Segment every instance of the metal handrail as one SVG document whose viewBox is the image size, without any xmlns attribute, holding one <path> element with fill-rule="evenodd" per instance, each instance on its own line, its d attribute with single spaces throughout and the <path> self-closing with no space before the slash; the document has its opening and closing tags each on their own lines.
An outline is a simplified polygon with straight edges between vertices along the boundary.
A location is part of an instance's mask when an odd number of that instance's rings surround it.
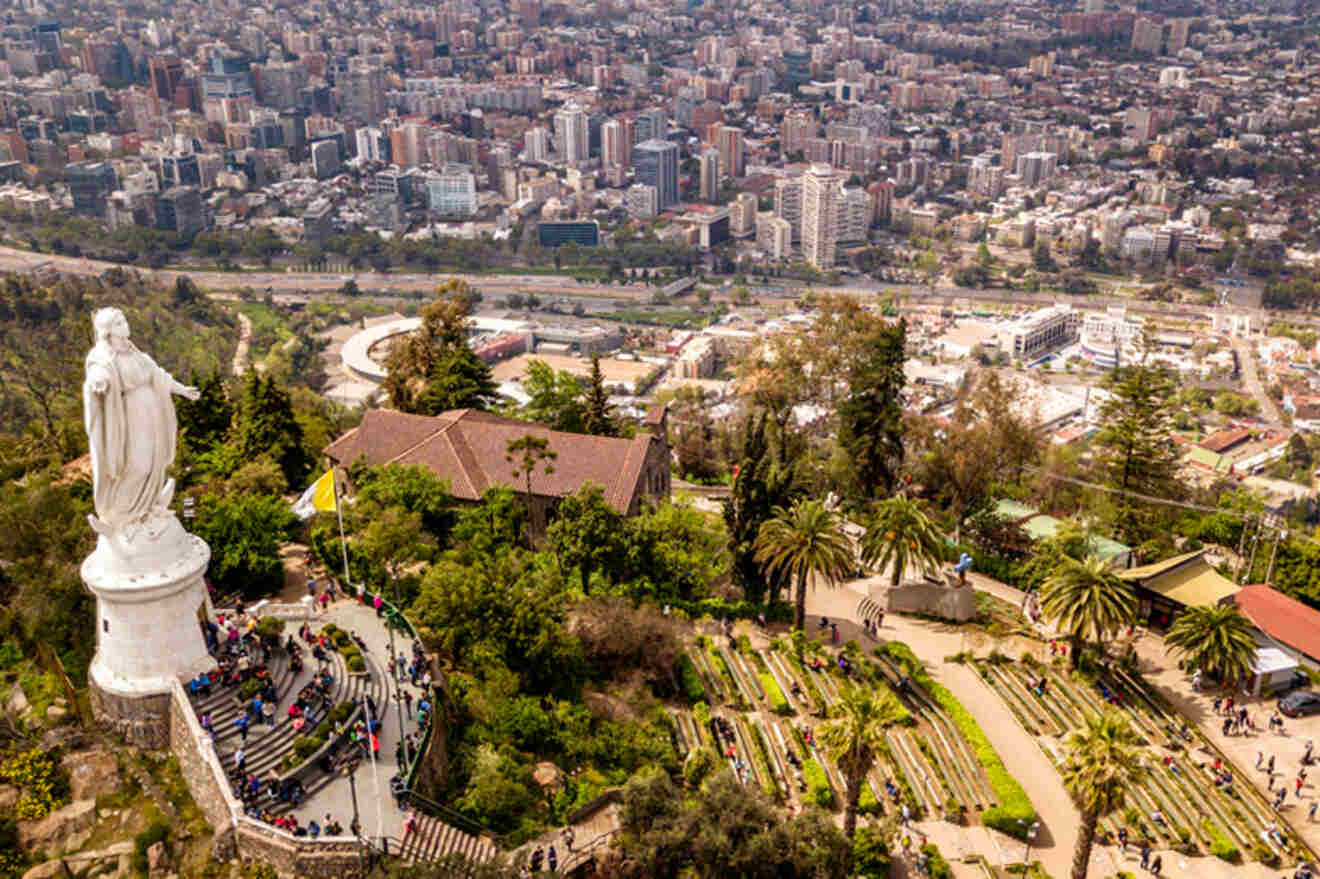
<svg viewBox="0 0 1320 879">
<path fill-rule="evenodd" d="M 622 832 L 622 828 L 615 828 L 599 834 L 582 847 L 572 849 L 571 857 L 560 860 L 559 872 L 567 872 L 581 865 L 594 857 L 597 849 L 617 835 Z"/>
<path fill-rule="evenodd" d="M 406 794 L 409 807 L 417 806 L 418 810 L 433 817 L 440 819 L 474 836 L 488 835 L 495 836 L 492 832 L 476 821 L 449 807 L 443 805 L 420 794 L 410 791 Z"/>
</svg>

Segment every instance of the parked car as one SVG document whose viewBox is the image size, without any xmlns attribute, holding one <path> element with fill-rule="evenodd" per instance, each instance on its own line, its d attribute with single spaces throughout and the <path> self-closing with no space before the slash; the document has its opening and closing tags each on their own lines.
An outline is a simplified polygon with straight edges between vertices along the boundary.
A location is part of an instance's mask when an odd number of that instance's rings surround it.
<svg viewBox="0 0 1320 879">
<path fill-rule="evenodd" d="M 1320 713 L 1320 694 L 1313 691 L 1296 691 L 1278 700 L 1278 708 L 1283 714 L 1289 717 L 1298 717 Z"/>
</svg>

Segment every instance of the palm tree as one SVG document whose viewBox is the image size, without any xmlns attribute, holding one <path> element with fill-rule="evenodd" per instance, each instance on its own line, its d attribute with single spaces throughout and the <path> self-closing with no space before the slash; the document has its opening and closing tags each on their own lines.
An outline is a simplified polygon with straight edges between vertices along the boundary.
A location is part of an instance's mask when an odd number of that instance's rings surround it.
<svg viewBox="0 0 1320 879">
<path fill-rule="evenodd" d="M 1100 558 L 1091 555 L 1084 562 L 1066 557 L 1061 560 L 1053 575 L 1044 582 L 1041 589 L 1042 607 L 1046 615 L 1053 619 L 1071 640 L 1071 663 L 1076 668 L 1083 642 L 1090 641 L 1101 644 L 1106 635 L 1129 623 L 1135 610 L 1135 595 L 1130 584 L 1114 575 Z"/>
<path fill-rule="evenodd" d="M 877 754 L 885 749 L 885 728 L 897 722 L 901 714 L 900 707 L 894 695 L 886 690 L 872 690 L 849 684 L 841 689 L 840 696 L 830 710 L 830 718 L 818 728 L 817 733 L 827 753 L 843 773 L 846 787 L 844 833 L 851 839 L 854 834 L 860 794 L 867 775 L 873 767 Z"/>
<path fill-rule="evenodd" d="M 1146 773 L 1137 745 L 1138 738 L 1127 719 L 1118 711 L 1107 711 L 1101 715 L 1087 715 L 1087 729 L 1072 734 L 1067 741 L 1068 756 L 1063 773 L 1063 783 L 1082 813 L 1082 822 L 1071 873 L 1072 879 L 1086 879 L 1098 821 L 1124 807 L 1126 790 L 1139 783 Z"/>
<path fill-rule="evenodd" d="M 1185 656 L 1192 667 L 1199 668 L 1211 676 L 1224 683 L 1244 680 L 1251 675 L 1257 645 L 1251 631 L 1252 623 L 1233 605 L 1202 607 L 1189 607 L 1178 616 L 1166 636 L 1166 643 Z"/>
<path fill-rule="evenodd" d="M 772 518 L 762 524 L 755 540 L 755 560 L 766 567 L 771 576 L 784 575 L 797 580 L 795 625 L 798 630 L 805 630 L 805 607 L 807 584 L 813 575 L 822 577 L 831 587 L 845 578 L 854 565 L 854 552 L 837 516 L 818 501 L 800 499 L 790 508 L 775 507 Z"/>
<path fill-rule="evenodd" d="M 944 556 L 944 540 L 939 531 L 915 502 L 902 495 L 895 495 L 876 504 L 873 515 L 862 541 L 862 558 L 868 565 L 880 568 L 892 565 L 891 586 L 897 586 L 908 568 L 914 566 L 923 574 L 935 571 Z"/>
</svg>

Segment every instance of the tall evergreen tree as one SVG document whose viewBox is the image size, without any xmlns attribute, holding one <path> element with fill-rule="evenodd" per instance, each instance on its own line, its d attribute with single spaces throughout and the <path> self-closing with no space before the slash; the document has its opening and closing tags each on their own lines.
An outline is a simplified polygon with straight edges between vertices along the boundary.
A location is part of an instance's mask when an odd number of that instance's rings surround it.
<svg viewBox="0 0 1320 879">
<path fill-rule="evenodd" d="M 264 377 L 254 370 L 248 372 L 242 396 L 239 403 L 234 440 L 241 458 L 250 461 L 266 456 L 278 464 L 289 485 L 296 488 L 302 486 L 315 463 L 303 446 L 303 430 L 296 418 L 289 393 L 271 377 Z"/>
<path fill-rule="evenodd" d="M 1119 367 L 1110 374 L 1105 386 L 1114 395 L 1103 404 L 1100 411 L 1102 426 L 1096 437 L 1097 460 L 1109 484 L 1118 491 L 1114 516 L 1114 530 L 1118 539 L 1137 547 L 1158 529 L 1149 507 L 1128 493 L 1134 493 L 1160 497 L 1175 497 L 1181 493 L 1177 476 L 1179 455 L 1171 437 L 1176 396 L 1176 382 L 1166 366 L 1149 362 L 1144 356 L 1140 363 Z"/>
<path fill-rule="evenodd" d="M 593 354 L 589 385 L 585 395 L 584 429 L 586 433 L 599 436 L 617 437 L 620 431 L 619 425 L 609 401 L 609 396 L 605 387 L 598 354 Z"/>
<path fill-rule="evenodd" d="M 395 344 L 387 360 L 387 376 L 383 386 L 393 407 L 402 411 L 423 414 L 434 414 L 451 409 L 464 408 L 487 409 L 498 397 L 490 369 L 470 347 L 467 337 L 468 316 L 475 293 L 464 281 L 449 281 L 439 289 L 437 299 L 422 310 L 422 323 L 419 329 Z"/>
<path fill-rule="evenodd" d="M 849 394 L 840 406 L 840 443 L 854 461 L 857 494 L 863 499 L 874 499 L 880 491 L 892 492 L 896 486 L 904 455 L 903 434 L 903 404 L 900 396 L 905 382 L 903 367 L 906 341 L 906 321 L 901 321 L 869 335 L 848 374 Z"/>
<path fill-rule="evenodd" d="M 220 375 L 216 372 L 204 379 L 199 379 L 194 372 L 190 382 L 199 389 L 199 398 L 195 401 L 180 397 L 175 405 L 179 424 L 184 439 L 196 452 L 203 453 L 209 451 L 218 443 L 223 441 L 231 428 L 234 416 L 234 409 Z"/>
</svg>

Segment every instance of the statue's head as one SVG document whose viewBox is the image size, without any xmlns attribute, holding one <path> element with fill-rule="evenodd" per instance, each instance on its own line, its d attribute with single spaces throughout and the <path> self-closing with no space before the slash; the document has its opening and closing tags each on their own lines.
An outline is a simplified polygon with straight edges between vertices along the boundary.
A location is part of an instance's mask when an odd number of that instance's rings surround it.
<svg viewBox="0 0 1320 879">
<path fill-rule="evenodd" d="M 119 308 L 103 308 L 96 311 L 93 317 L 93 322 L 95 337 L 98 342 L 108 341 L 113 337 L 128 338 L 130 334 L 128 323 L 125 316 Z"/>
</svg>

